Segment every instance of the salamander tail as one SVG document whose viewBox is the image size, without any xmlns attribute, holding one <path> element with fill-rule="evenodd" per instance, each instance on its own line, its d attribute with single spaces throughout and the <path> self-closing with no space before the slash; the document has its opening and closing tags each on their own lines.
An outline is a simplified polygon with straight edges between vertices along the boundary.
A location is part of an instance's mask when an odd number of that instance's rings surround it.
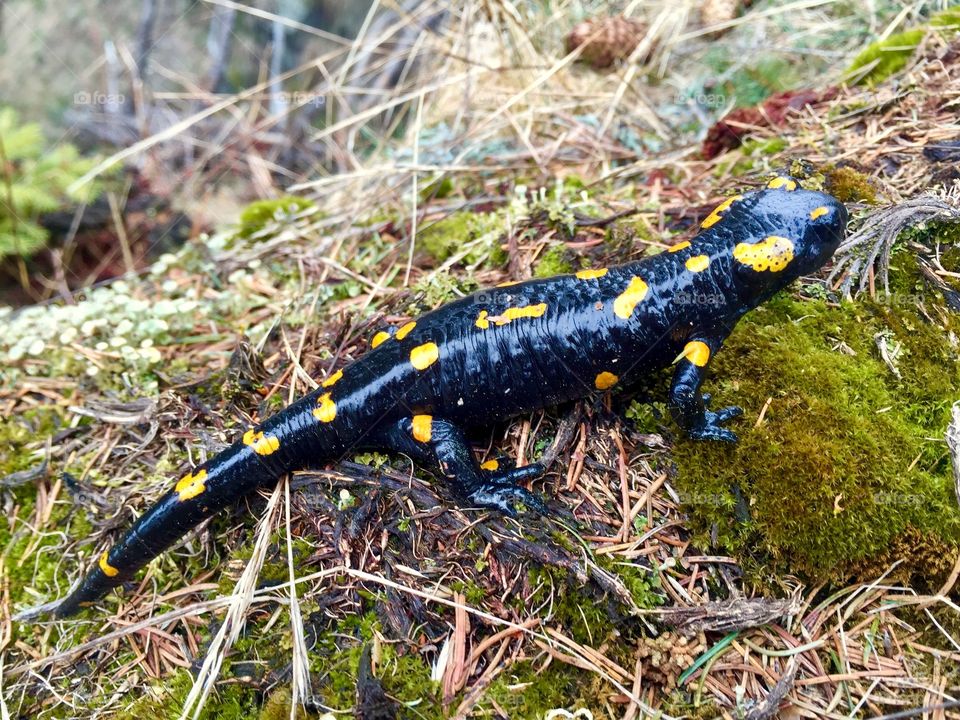
<svg viewBox="0 0 960 720">
<path fill-rule="evenodd" d="M 133 578 L 137 571 L 206 519 L 258 488 L 273 484 L 284 470 L 264 464 L 256 453 L 243 443 L 237 443 L 184 477 L 137 521 L 113 547 L 100 555 L 96 565 L 73 591 L 55 607 L 54 614 L 59 617 L 69 616 L 94 603 L 112 589 Z"/>
</svg>

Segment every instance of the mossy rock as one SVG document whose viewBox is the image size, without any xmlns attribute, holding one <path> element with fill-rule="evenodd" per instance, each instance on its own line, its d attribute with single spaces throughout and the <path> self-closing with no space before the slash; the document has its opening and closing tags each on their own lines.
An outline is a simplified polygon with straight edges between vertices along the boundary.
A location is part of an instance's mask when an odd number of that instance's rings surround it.
<svg viewBox="0 0 960 720">
<path fill-rule="evenodd" d="M 741 556 L 746 566 L 761 575 L 795 573 L 810 579 L 841 581 L 862 573 L 874 577 L 900 559 L 899 576 L 932 588 L 946 577 L 960 541 L 960 520 L 946 447 L 942 440 L 960 381 L 960 364 L 943 328 L 930 325 L 913 307 L 867 302 L 834 306 L 822 300 L 802 301 L 783 294 L 744 318 L 719 354 L 707 389 L 715 391 L 715 406 L 743 405 L 746 419 L 738 424 L 739 444 L 735 446 L 680 441 L 675 448 L 679 485 L 702 543 L 715 530 L 722 548 Z M 880 359 L 874 336 L 884 332 L 891 345 L 902 344 L 897 375 Z M 755 420 L 766 406 L 763 422 L 756 427 Z"/>
</svg>

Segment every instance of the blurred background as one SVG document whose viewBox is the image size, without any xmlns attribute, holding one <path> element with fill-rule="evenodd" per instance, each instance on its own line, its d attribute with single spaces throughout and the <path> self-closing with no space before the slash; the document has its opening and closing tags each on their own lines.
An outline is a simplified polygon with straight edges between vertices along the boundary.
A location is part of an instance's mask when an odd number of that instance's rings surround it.
<svg viewBox="0 0 960 720">
<path fill-rule="evenodd" d="M 868 38 L 889 36 L 938 10 L 941 3 L 707 0 L 703 2 L 517 2 L 489 0 L 451 4 L 429 1 L 283 0 L 247 5 L 227 0 L 144 0 L 140 2 L 6 0 L 0 6 L 0 158 L 6 197 L 0 209 L 0 302 L 33 303 L 138 269 L 192 237 L 234 224 L 251 201 L 293 194 L 344 210 L 344 202 L 391 203 L 409 186 L 411 167 L 440 179 L 484 167 L 532 179 L 574 173 L 609 172 L 673 152 L 687 158 L 714 123 L 731 111 L 810 84 L 822 89 L 840 77 Z"/>
</svg>

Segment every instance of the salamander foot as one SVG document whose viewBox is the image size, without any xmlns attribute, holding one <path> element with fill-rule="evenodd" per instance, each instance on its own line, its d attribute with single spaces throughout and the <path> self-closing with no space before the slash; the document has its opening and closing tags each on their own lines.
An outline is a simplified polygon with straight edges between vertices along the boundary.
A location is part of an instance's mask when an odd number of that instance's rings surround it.
<svg viewBox="0 0 960 720">
<path fill-rule="evenodd" d="M 474 489 L 467 494 L 467 499 L 472 505 L 497 510 L 511 517 L 517 517 L 515 505 L 520 502 L 527 508 L 542 515 L 547 513 L 547 507 L 539 496 L 518 485 L 522 481 L 533 479 L 540 476 L 545 472 L 545 468 L 537 462 L 520 468 L 514 468 L 504 471 L 491 473 Z"/>
<path fill-rule="evenodd" d="M 730 406 L 714 412 L 706 409 L 702 424 L 688 432 L 689 438 L 700 440 L 709 440 L 733 443 L 738 441 L 737 435 L 732 431 L 722 427 L 722 424 L 743 414 L 742 408 L 735 406 Z"/>
</svg>

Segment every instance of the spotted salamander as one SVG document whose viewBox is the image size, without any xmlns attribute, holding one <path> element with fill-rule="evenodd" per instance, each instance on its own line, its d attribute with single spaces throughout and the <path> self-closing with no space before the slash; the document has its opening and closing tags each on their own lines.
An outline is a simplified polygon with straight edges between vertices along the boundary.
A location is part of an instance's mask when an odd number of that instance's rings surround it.
<svg viewBox="0 0 960 720">
<path fill-rule="evenodd" d="M 777 177 L 764 189 L 728 198 L 707 216 L 697 237 L 659 254 L 617 267 L 587 269 L 568 275 L 501 285 L 447 304 L 403 325 L 374 334 L 369 352 L 323 380 L 317 389 L 245 433 L 239 441 L 178 480 L 97 563 L 81 583 L 55 610 L 61 616 L 70 615 L 119 585 L 199 523 L 254 490 L 268 486 L 292 470 L 327 464 L 354 450 L 378 449 L 401 453 L 448 482 L 462 503 L 512 513 L 516 502 L 541 513 L 547 511 L 540 499 L 519 484 L 543 474 L 540 464 L 515 467 L 493 461 L 478 465 L 463 430 L 631 384 L 656 370 L 675 366 L 668 402 L 675 421 L 692 438 L 736 442 L 736 435 L 722 425 L 742 412 L 737 406 L 710 411 L 700 390 L 709 363 L 740 317 L 800 276 L 816 271 L 829 259 L 843 237 L 848 212 L 830 195 L 802 189 L 792 177 Z"/>
</svg>

